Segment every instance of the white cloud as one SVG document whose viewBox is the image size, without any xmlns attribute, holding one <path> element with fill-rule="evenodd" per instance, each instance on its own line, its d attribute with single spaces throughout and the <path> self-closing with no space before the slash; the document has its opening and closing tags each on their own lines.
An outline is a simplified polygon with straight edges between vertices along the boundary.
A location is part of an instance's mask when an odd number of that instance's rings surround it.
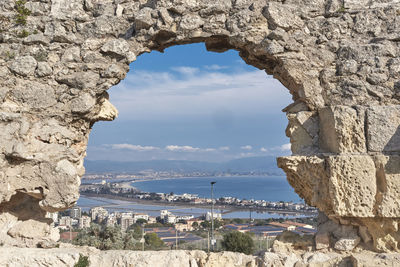
<svg viewBox="0 0 400 267">
<path fill-rule="evenodd" d="M 215 64 L 211 65 L 205 65 L 204 68 L 208 70 L 220 70 L 229 68 L 227 66 L 223 66 Z"/>
<path fill-rule="evenodd" d="M 173 145 L 169 145 L 165 147 L 166 150 L 174 152 L 195 152 L 200 151 L 200 148 L 198 148 L 190 146 L 181 146 Z"/>
<path fill-rule="evenodd" d="M 280 148 L 282 151 L 290 151 L 291 149 L 291 144 L 289 143 L 283 145 L 281 145 Z"/>
<path fill-rule="evenodd" d="M 244 146 L 239 147 L 243 150 L 252 150 L 252 146 L 248 145 Z"/>
<path fill-rule="evenodd" d="M 197 73 L 198 71 L 199 73 L 199 69 L 197 68 L 185 66 L 178 66 L 180 67 L 176 67 L 170 68 L 173 70 L 181 74 L 186 75 L 193 75 Z"/>
<path fill-rule="evenodd" d="M 266 152 L 269 151 L 265 148 L 263 147 L 259 150 L 262 152 Z"/>
<path fill-rule="evenodd" d="M 217 149 L 213 148 L 201 148 L 189 146 L 188 146 L 169 145 L 165 147 L 165 150 L 171 152 L 217 152 Z"/>
<path fill-rule="evenodd" d="M 230 147 L 228 146 L 223 146 L 218 148 L 220 149 L 218 150 L 223 151 L 229 151 L 230 149 Z"/>
<path fill-rule="evenodd" d="M 246 153 L 240 153 L 240 157 L 252 157 L 257 155 L 254 153 L 248 152 Z"/>
<path fill-rule="evenodd" d="M 143 146 L 139 145 L 125 144 L 112 144 L 111 147 L 113 149 L 126 149 L 134 151 L 150 151 L 159 150 L 160 148 L 152 146 Z"/>
<path fill-rule="evenodd" d="M 190 67 L 176 67 L 174 72 L 137 71 L 127 76 L 127 78 L 109 91 L 111 101 L 120 112 L 120 120 L 142 119 L 177 116 L 207 115 L 220 109 L 232 110 L 241 115 L 252 114 L 281 114 L 281 109 L 291 103 L 290 94 L 277 80 L 269 78 L 262 70 L 234 72 L 203 71 Z"/>
</svg>

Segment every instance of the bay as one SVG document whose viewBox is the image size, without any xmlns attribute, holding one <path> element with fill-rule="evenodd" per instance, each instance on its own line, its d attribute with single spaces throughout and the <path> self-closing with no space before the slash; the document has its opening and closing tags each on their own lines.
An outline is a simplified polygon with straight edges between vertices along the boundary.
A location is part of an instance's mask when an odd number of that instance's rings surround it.
<svg viewBox="0 0 400 267">
<path fill-rule="evenodd" d="M 301 199 L 294 191 L 287 181 L 285 176 L 248 176 L 246 177 L 207 177 L 185 178 L 162 179 L 158 180 L 138 181 L 133 182 L 132 185 L 142 191 L 148 192 L 181 194 L 185 193 L 196 194 L 200 197 L 210 198 L 211 192 L 211 188 L 210 184 L 213 180 L 217 183 L 214 186 L 214 196 L 217 198 L 229 196 L 244 199 L 264 200 L 272 202 L 284 201 L 287 202 L 302 202 Z"/>
<path fill-rule="evenodd" d="M 193 215 L 195 218 L 205 214 L 209 209 L 193 207 L 185 207 L 176 205 L 158 205 L 156 204 L 152 205 L 113 199 L 109 199 L 97 197 L 89 197 L 81 196 L 77 202 L 77 206 L 81 207 L 83 211 L 89 212 L 90 208 L 102 206 L 110 212 L 126 212 L 130 211 L 140 213 L 145 213 L 151 216 L 159 216 L 161 210 L 167 210 L 177 215 Z M 268 212 L 260 212 L 252 211 L 251 217 L 255 219 L 281 218 L 290 219 L 294 218 L 305 217 L 303 214 L 287 214 Z M 223 214 L 222 218 L 250 218 L 250 210 L 239 210 Z M 227 210 L 222 210 L 216 209 L 217 212 L 224 212 Z"/>
<path fill-rule="evenodd" d="M 163 179 L 142 181 L 133 181 L 132 185 L 142 191 L 149 192 L 183 194 L 183 193 L 196 194 L 200 197 L 210 198 L 211 181 L 215 181 L 214 190 L 214 195 L 216 198 L 228 196 L 244 199 L 264 200 L 272 202 L 284 201 L 287 202 L 302 202 L 291 186 L 287 182 L 286 177 L 276 176 L 255 176 L 239 177 L 202 177 L 180 178 Z M 199 216 L 209 211 L 208 209 L 193 207 L 171 206 L 165 206 L 157 204 L 151 205 L 112 199 L 96 198 L 81 196 L 77 205 L 88 211 L 91 207 L 102 206 L 110 211 L 126 211 L 143 212 L 153 216 L 158 216 L 161 210 L 166 209 L 177 215 L 190 215 Z M 305 216 L 301 214 L 292 215 L 261 212 L 257 212 L 253 211 L 251 216 L 256 219 L 279 218 L 286 218 L 286 219 Z M 240 210 L 224 214 L 222 218 L 248 218 L 250 211 Z M 106 182 L 116 182 L 111 179 Z M 90 181 L 94 183 L 100 181 Z"/>
</svg>

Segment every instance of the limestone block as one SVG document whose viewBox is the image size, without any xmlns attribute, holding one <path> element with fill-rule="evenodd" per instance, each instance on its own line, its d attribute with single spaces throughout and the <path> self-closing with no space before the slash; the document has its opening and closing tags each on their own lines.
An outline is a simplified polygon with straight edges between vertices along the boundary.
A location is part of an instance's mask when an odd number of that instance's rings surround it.
<svg viewBox="0 0 400 267">
<path fill-rule="evenodd" d="M 288 112 L 287 116 L 289 123 L 286 129 L 286 136 L 290 137 L 291 143 L 291 149 L 294 154 L 308 153 L 312 151 L 317 146 L 318 142 L 318 132 L 319 126 L 317 117 L 314 112 L 306 111 L 301 111 L 294 114 Z"/>
<path fill-rule="evenodd" d="M 332 201 L 329 193 L 328 178 L 325 168 L 325 159 L 320 157 L 312 156 L 309 157 L 305 156 L 291 156 L 289 157 L 282 157 L 278 158 L 278 166 L 284 170 L 287 176 L 287 180 L 301 198 L 305 199 L 306 203 L 310 205 L 315 206 L 327 213 L 333 213 Z"/>
<path fill-rule="evenodd" d="M 368 150 L 372 152 L 400 152 L 400 106 L 375 106 L 367 109 L 366 115 L 367 124 L 367 128 Z"/>
<path fill-rule="evenodd" d="M 43 35 L 42 33 L 37 33 L 39 34 L 33 34 L 28 36 L 28 37 L 24 39 L 24 43 L 27 44 L 36 44 L 49 45 L 50 43 L 50 41 L 48 37 Z"/>
<path fill-rule="evenodd" d="M 98 120 L 107 121 L 111 121 L 115 119 L 118 115 L 118 111 L 115 106 L 112 105 L 107 99 L 103 99 L 100 105 L 100 109 L 99 113 L 94 116 L 93 117 L 92 119 L 97 121 Z"/>
<path fill-rule="evenodd" d="M 169 14 L 167 10 L 168 9 L 162 8 L 161 8 L 159 12 L 160 16 L 166 25 L 168 25 L 172 24 L 174 20 Z"/>
<path fill-rule="evenodd" d="M 359 237 L 356 237 L 352 238 L 342 238 L 337 241 L 334 246 L 335 249 L 342 251 L 350 251 L 354 249 L 359 243 L 360 242 L 360 238 Z"/>
<path fill-rule="evenodd" d="M 354 253 L 350 255 L 353 266 L 367 267 L 370 266 L 400 266 L 400 257 L 399 253 L 377 253 L 379 254 L 369 251 L 363 251 L 360 253 Z"/>
<path fill-rule="evenodd" d="M 72 47 L 68 49 L 64 52 L 64 53 L 61 59 L 62 61 L 69 62 L 79 62 L 81 61 L 80 48 L 78 47 Z"/>
<path fill-rule="evenodd" d="M 76 19 L 82 21 L 84 21 L 88 19 L 88 15 L 84 12 L 83 5 L 83 1 L 81 0 L 53 0 L 51 3 L 51 10 L 50 15 L 57 18 L 65 20 L 70 19 Z"/>
<path fill-rule="evenodd" d="M 112 65 L 107 68 L 109 69 L 107 69 L 102 73 L 102 77 L 109 78 L 114 78 L 123 79 L 126 75 L 126 71 L 123 67 L 116 64 L 112 64 Z"/>
<path fill-rule="evenodd" d="M 108 53 L 121 57 L 125 57 L 129 50 L 129 45 L 125 40 L 121 39 L 115 39 L 117 40 L 112 40 L 108 42 L 102 46 L 101 51 L 104 53 Z"/>
<path fill-rule="evenodd" d="M 52 74 L 52 69 L 48 63 L 46 62 L 38 62 L 38 65 L 35 74 L 39 77 L 44 77 L 49 75 Z"/>
<path fill-rule="evenodd" d="M 373 159 L 367 155 L 346 155 L 342 156 L 330 156 L 326 158 L 327 175 L 329 178 L 329 193 L 335 215 L 341 216 L 358 217 L 370 217 L 374 216 L 374 209 L 376 189 L 376 171 Z"/>
<path fill-rule="evenodd" d="M 54 88 L 48 85 L 34 81 L 19 81 L 16 88 L 12 92 L 12 96 L 14 100 L 22 105 L 26 105 L 36 109 L 47 108 L 53 105 L 57 102 L 55 93 Z"/>
<path fill-rule="evenodd" d="M 260 261 L 263 267 L 284 267 L 284 265 L 282 263 L 282 259 L 279 254 L 270 252 L 264 252 L 261 257 Z"/>
<path fill-rule="evenodd" d="M 343 155 L 341 156 L 329 156 L 324 158 L 299 156 L 285 157 L 278 158 L 278 166 L 286 172 L 288 181 L 294 188 L 296 192 L 309 204 L 317 207 L 326 213 L 338 216 L 365 217 L 370 217 L 374 216 L 374 209 L 376 189 L 375 165 L 373 159 L 367 155 Z"/>
<path fill-rule="evenodd" d="M 183 17 L 180 23 L 180 28 L 181 28 L 185 30 L 194 30 L 198 28 L 202 25 L 204 24 L 204 22 L 199 15 L 187 15 Z"/>
<path fill-rule="evenodd" d="M 22 56 L 24 57 L 19 57 L 15 59 L 15 61 L 11 64 L 10 69 L 11 71 L 20 75 L 25 76 L 32 75 L 34 72 L 36 68 L 37 64 L 36 60 L 31 56 Z"/>
<path fill-rule="evenodd" d="M 362 114 L 358 114 L 357 110 L 347 106 L 332 106 L 319 109 L 320 131 L 320 145 L 322 149 L 328 152 L 338 153 L 355 152 L 366 152 L 366 143 L 364 131 L 364 117 Z"/>
<path fill-rule="evenodd" d="M 136 29 L 138 30 L 143 29 L 147 29 L 151 27 L 154 22 L 154 21 L 152 18 L 152 14 L 153 10 L 150 8 L 146 7 L 140 10 L 135 17 L 135 21 Z"/>
<path fill-rule="evenodd" d="M 374 157 L 375 162 L 377 170 L 377 187 L 378 191 L 376 200 L 377 210 L 378 216 L 385 217 L 400 217 L 400 155 L 392 155 L 388 156 L 380 155 Z"/>
<path fill-rule="evenodd" d="M 86 113 L 90 111 L 96 103 L 96 99 L 94 97 L 87 93 L 85 93 L 78 97 L 77 97 L 71 101 L 71 108 L 72 112 L 77 113 Z"/>
<path fill-rule="evenodd" d="M 99 79 L 99 74 L 89 71 L 85 71 L 87 72 L 78 72 L 66 75 L 61 75 L 57 77 L 57 81 L 68 85 L 74 88 L 81 89 L 85 89 L 92 88 L 96 87 L 96 85 Z"/>
<path fill-rule="evenodd" d="M 46 223 L 41 222 L 34 220 L 29 220 L 25 221 L 20 221 L 15 224 L 15 226 L 11 227 L 7 234 L 15 238 L 16 237 L 23 239 L 41 239 L 45 238 L 53 241 L 54 242 L 58 241 L 59 237 L 59 232 Z"/>
<path fill-rule="evenodd" d="M 270 26 L 274 29 L 280 27 L 286 30 L 289 30 L 295 28 L 300 28 L 303 26 L 303 22 L 295 13 L 291 6 L 282 4 L 278 2 L 269 2 L 267 6 L 263 12 L 263 14 L 268 20 L 269 18 Z"/>
</svg>

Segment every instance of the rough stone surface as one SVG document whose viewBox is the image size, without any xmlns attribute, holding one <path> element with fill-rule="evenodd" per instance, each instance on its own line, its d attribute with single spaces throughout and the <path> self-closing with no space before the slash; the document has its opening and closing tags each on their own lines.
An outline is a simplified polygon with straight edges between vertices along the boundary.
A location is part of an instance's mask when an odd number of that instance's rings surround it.
<svg viewBox="0 0 400 267">
<path fill-rule="evenodd" d="M 356 110 L 351 107 L 345 106 L 329 106 L 319 110 L 320 128 L 320 139 L 321 149 L 334 153 L 359 152 L 366 152 L 366 142 L 364 132 L 364 118 L 358 114 Z"/>
<path fill-rule="evenodd" d="M 142 54 L 154 50 L 162 51 L 173 45 L 203 42 L 209 51 L 222 52 L 236 48 L 245 62 L 265 71 L 280 81 L 292 94 L 294 103 L 285 108 L 289 122 L 286 133 L 291 139 L 293 156 L 281 158 L 277 164 L 286 171 L 290 183 L 307 203 L 318 207 L 328 217 L 321 224 L 324 245 L 333 246 L 348 235 L 355 233 L 361 240 L 359 246 L 381 251 L 398 250 L 399 194 L 399 181 L 400 67 L 400 3 L 396 0 L 356 0 L 334 1 L 329 0 L 285 1 L 261 0 L 226 0 L 220 1 L 178 0 L 145 1 L 139 0 L 107 1 L 79 0 L 27 1 L 25 5 L 31 12 L 25 25 L 15 23 L 15 0 L 2 0 L 0 4 L 0 113 L 0 216 L 11 219 L 10 225 L 5 223 L 0 230 L 5 236 L 6 243 L 29 246 L 53 240 L 51 231 L 43 231 L 51 222 L 44 220 L 44 212 L 66 209 L 76 204 L 89 132 L 96 121 L 114 119 L 118 113 L 108 100 L 107 90 L 121 81 L 129 70 L 129 64 Z M 32 235 L 32 226 L 39 222 L 43 236 Z M 25 221 L 31 224 L 10 230 L 11 224 Z"/>
<path fill-rule="evenodd" d="M 372 107 L 367 109 L 367 129 L 368 145 L 369 151 L 376 152 L 400 152 L 400 106 L 386 106 L 382 107 Z"/>
<path fill-rule="evenodd" d="M 251 256 L 233 252 L 212 253 L 208 254 L 202 251 L 115 251 L 100 251 L 96 249 L 87 247 L 83 248 L 63 248 L 53 249 L 23 248 L 7 247 L 5 248 L 0 248 L 0 265 L 11 267 L 45 267 L 50 266 L 71 267 L 78 262 L 80 255 L 87 256 L 90 263 L 88 267 L 100 266 L 115 267 L 137 266 L 144 267 L 176 267 L 259 267 L 279 267 L 300 266 L 317 267 L 340 266 L 361 266 L 365 267 L 380 266 L 400 266 L 400 253 L 376 253 L 365 251 L 348 253 L 344 252 L 317 252 L 297 251 L 288 254 L 280 251 L 274 252 L 265 252 L 258 256 Z"/>
</svg>

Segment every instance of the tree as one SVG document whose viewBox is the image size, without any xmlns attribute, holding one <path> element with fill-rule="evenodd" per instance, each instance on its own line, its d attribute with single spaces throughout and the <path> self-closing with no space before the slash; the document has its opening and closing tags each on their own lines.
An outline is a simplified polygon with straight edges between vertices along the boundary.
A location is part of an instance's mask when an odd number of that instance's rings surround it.
<svg viewBox="0 0 400 267">
<path fill-rule="evenodd" d="M 122 249 L 124 248 L 124 244 L 122 236 L 121 229 L 118 227 L 105 227 L 103 231 L 101 232 L 100 236 L 102 240 L 102 244 L 100 248 L 100 249 L 104 250 L 117 249 Z"/>
<path fill-rule="evenodd" d="M 146 234 L 144 237 L 145 240 L 145 244 L 151 249 L 156 249 L 160 248 L 164 246 L 164 242 L 160 239 L 156 233 L 146 233 Z"/>
<path fill-rule="evenodd" d="M 136 220 L 136 223 L 142 225 L 147 223 L 147 220 L 143 219 L 144 218 L 140 218 Z"/>
<path fill-rule="evenodd" d="M 129 226 L 126 232 L 126 236 L 130 236 L 134 238 L 135 239 L 141 239 L 142 235 L 142 229 L 140 225 L 136 224 L 133 224 Z"/>
<path fill-rule="evenodd" d="M 208 221 L 204 221 L 200 223 L 200 226 L 205 229 L 210 228 L 211 227 L 211 223 Z"/>
<path fill-rule="evenodd" d="M 81 231 L 73 242 L 77 245 L 84 246 L 84 245 L 91 246 L 95 247 L 102 250 L 117 249 L 124 249 L 124 241 L 122 237 L 121 229 L 118 227 L 107 227 L 101 230 L 100 225 L 92 224 L 90 228 L 86 230 Z"/>
<path fill-rule="evenodd" d="M 226 250 L 235 252 L 239 252 L 247 254 L 252 254 L 254 251 L 254 244 L 253 240 L 249 234 L 245 234 L 237 231 L 233 231 L 228 233 L 224 235 L 222 243 L 223 248 Z"/>
<path fill-rule="evenodd" d="M 244 220 L 240 218 L 234 218 L 232 221 L 236 224 L 243 224 L 244 222 Z"/>
</svg>

